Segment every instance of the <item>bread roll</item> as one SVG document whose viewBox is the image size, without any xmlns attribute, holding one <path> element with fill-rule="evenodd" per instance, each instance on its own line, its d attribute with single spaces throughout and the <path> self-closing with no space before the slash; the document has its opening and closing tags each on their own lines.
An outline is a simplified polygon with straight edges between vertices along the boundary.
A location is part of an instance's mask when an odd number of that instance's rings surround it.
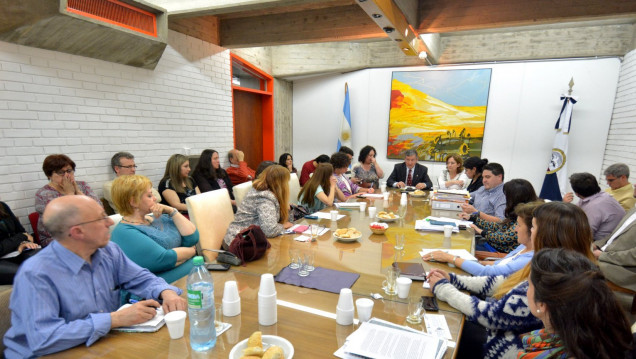
<svg viewBox="0 0 636 359">
<path fill-rule="evenodd" d="M 249 347 L 245 349 L 243 349 L 243 356 L 256 356 L 260 357 L 263 355 L 264 351 L 262 347 Z"/>
<path fill-rule="evenodd" d="M 274 345 L 267 349 L 267 350 L 263 355 L 262 359 L 283 359 L 285 358 L 284 354 L 283 349 L 279 346 Z"/>
<path fill-rule="evenodd" d="M 247 343 L 247 347 L 261 347 L 262 349 L 262 334 L 260 331 L 256 331 L 250 336 Z"/>
</svg>

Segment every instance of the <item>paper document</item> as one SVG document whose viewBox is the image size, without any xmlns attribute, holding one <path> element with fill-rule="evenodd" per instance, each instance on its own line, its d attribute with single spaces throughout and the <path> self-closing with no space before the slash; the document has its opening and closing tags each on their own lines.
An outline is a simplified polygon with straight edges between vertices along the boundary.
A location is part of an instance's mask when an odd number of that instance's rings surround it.
<svg viewBox="0 0 636 359">
<path fill-rule="evenodd" d="M 429 249 L 425 248 L 420 251 L 420 254 L 422 257 L 431 252 L 436 251 L 440 251 L 445 252 L 454 256 L 457 256 L 465 260 L 473 261 L 477 261 L 477 259 L 467 251 L 464 249 Z"/>
<path fill-rule="evenodd" d="M 360 202 L 340 202 L 333 204 L 338 208 L 359 208 L 360 206 Z"/>
<path fill-rule="evenodd" d="M 331 217 L 330 213 L 321 212 L 317 212 L 312 215 L 319 217 L 317 218 L 322 219 L 331 219 Z M 345 215 L 338 214 L 337 219 L 338 220 L 345 217 Z"/>
<path fill-rule="evenodd" d="M 454 225 L 453 232 L 458 234 L 459 230 L 458 225 L 464 225 L 468 227 L 473 223 L 468 221 L 444 217 L 437 217 L 429 216 L 424 219 L 420 220 L 416 220 L 415 226 L 415 230 L 435 231 L 444 232 L 444 224 L 449 224 Z"/>
<path fill-rule="evenodd" d="M 428 333 L 444 339 L 451 340 L 452 338 L 451 334 L 444 315 L 438 314 L 425 314 L 425 322 Z"/>
<path fill-rule="evenodd" d="M 376 198 L 378 199 L 383 198 L 383 194 L 378 194 L 374 193 L 372 194 L 366 193 L 364 194 L 363 194 L 359 197 L 372 198 Z"/>
<path fill-rule="evenodd" d="M 334 355 L 344 358 L 361 357 L 381 359 L 434 359 L 441 358 L 446 351 L 447 345 L 445 340 L 429 334 L 417 331 L 411 328 L 399 326 L 384 321 L 380 322 L 374 321 L 375 318 L 368 322 L 362 323 L 358 329 L 348 337 L 344 346 L 337 351 Z"/>
</svg>

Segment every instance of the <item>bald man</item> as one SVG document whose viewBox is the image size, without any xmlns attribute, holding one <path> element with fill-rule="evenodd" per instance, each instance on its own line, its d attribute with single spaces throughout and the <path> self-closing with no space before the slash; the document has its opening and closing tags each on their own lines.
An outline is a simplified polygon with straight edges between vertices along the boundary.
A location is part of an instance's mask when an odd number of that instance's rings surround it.
<svg viewBox="0 0 636 359">
<path fill-rule="evenodd" d="M 43 224 L 55 239 L 37 255 L 23 263 L 16 276 L 10 303 L 12 325 L 4 337 L 6 358 L 19 358 L 40 356 L 61 351 L 85 343 L 88 347 L 113 328 L 138 324 L 153 318 L 160 303 L 152 299 L 141 301 L 121 311 L 117 311 L 120 305 L 120 291 L 124 289 L 143 298 L 155 298 L 163 301 L 164 312 L 186 309 L 186 301 L 180 297 L 181 290 L 172 286 L 128 259 L 117 245 L 110 242 L 109 226 L 114 223 L 104 212 L 103 208 L 89 196 L 64 196 L 51 201 L 43 213 Z"/>
<path fill-rule="evenodd" d="M 252 181 L 255 177 L 255 172 L 253 169 L 249 168 L 247 164 L 244 160 L 244 153 L 236 149 L 233 149 L 228 152 L 228 159 L 230 163 L 230 167 L 227 168 L 226 171 L 233 185 L 235 185 L 249 181 Z"/>
</svg>

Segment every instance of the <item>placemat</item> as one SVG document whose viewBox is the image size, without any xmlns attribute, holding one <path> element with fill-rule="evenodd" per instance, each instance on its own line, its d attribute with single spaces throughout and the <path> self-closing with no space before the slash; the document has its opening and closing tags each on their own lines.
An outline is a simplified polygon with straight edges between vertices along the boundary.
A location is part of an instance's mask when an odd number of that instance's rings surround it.
<svg viewBox="0 0 636 359">
<path fill-rule="evenodd" d="M 298 270 L 285 267 L 274 277 L 276 281 L 288 284 L 309 288 L 325 291 L 338 294 L 342 288 L 350 288 L 360 276 L 359 274 L 317 267 L 311 272 L 309 276 L 301 277 L 297 274 Z"/>
</svg>

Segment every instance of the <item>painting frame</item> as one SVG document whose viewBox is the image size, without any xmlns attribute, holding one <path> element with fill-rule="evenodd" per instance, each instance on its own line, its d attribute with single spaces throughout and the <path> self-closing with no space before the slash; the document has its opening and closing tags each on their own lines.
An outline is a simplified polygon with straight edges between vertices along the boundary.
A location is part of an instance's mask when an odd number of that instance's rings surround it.
<svg viewBox="0 0 636 359">
<path fill-rule="evenodd" d="M 417 150 L 419 161 L 444 162 L 449 154 L 456 153 L 465 158 L 474 156 L 481 157 L 483 146 L 492 73 L 492 68 L 482 68 L 478 69 L 462 69 L 407 71 L 392 71 L 387 143 L 387 159 L 403 159 L 405 150 L 412 149 Z"/>
</svg>

